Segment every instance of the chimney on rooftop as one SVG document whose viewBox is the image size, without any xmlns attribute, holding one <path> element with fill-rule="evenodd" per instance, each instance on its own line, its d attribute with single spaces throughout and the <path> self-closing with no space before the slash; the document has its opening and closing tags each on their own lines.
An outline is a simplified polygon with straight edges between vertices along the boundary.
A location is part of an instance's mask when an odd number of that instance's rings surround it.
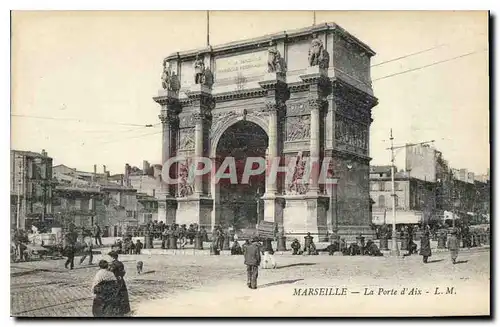
<svg viewBox="0 0 500 327">
<path fill-rule="evenodd" d="M 97 166 L 95 163 L 93 167 L 92 182 L 96 182 L 97 170 Z"/>
<path fill-rule="evenodd" d="M 129 179 L 131 168 L 131 166 L 127 163 L 125 166 L 125 170 L 123 180 L 124 178 L 124 184 L 127 186 L 129 186 Z"/>
<path fill-rule="evenodd" d="M 106 165 L 103 165 L 104 176 L 106 183 L 107 181 L 109 176 L 109 172 L 107 170 Z"/>
<path fill-rule="evenodd" d="M 149 175 L 150 165 L 148 161 L 147 160 L 143 160 L 143 175 Z"/>
</svg>

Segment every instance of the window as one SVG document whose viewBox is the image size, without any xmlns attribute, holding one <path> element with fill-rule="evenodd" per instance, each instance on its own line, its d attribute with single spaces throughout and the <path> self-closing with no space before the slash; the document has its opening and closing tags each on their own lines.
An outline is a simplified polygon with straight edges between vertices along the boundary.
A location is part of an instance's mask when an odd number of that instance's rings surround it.
<svg viewBox="0 0 500 327">
<path fill-rule="evenodd" d="M 81 199 L 80 204 L 80 209 L 83 210 L 89 210 L 90 206 L 89 205 L 89 200 L 87 199 Z"/>
<path fill-rule="evenodd" d="M 127 210 L 126 213 L 126 217 L 129 218 L 133 217 L 133 211 L 131 211 Z"/>
<path fill-rule="evenodd" d="M 385 182 L 380 182 L 379 185 L 379 190 L 381 191 L 385 191 Z"/>
<path fill-rule="evenodd" d="M 395 206 L 397 209 L 399 205 L 398 202 L 398 197 L 396 194 L 394 197 Z"/>
<path fill-rule="evenodd" d="M 386 204 L 385 201 L 385 197 L 384 195 L 380 195 L 378 199 L 379 207 L 381 208 L 385 208 Z"/>
</svg>

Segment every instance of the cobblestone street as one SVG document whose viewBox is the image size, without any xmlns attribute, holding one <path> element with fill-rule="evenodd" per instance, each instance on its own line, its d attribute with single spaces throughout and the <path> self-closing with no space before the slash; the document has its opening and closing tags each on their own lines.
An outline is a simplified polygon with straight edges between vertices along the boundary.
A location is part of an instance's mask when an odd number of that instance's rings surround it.
<svg viewBox="0 0 500 327">
<path fill-rule="evenodd" d="M 434 292 L 435 287 L 454 286 L 457 294 L 453 299 L 458 300 L 471 292 L 482 295 L 474 301 L 478 310 L 489 309 L 489 250 L 480 249 L 473 251 L 462 251 L 459 256 L 460 264 L 451 265 L 448 252 L 434 254 L 428 265 L 422 264 L 420 255 L 402 258 L 378 257 L 306 256 L 277 255 L 278 270 L 259 270 L 259 289 L 255 291 L 246 288 L 246 273 L 241 256 L 143 255 L 137 256 L 121 256 L 127 272 L 126 279 L 134 315 L 174 316 L 179 315 L 221 315 L 274 314 L 302 315 L 307 312 L 333 316 L 341 306 L 334 310 L 319 306 L 315 309 L 307 308 L 318 301 L 304 301 L 304 297 L 292 296 L 294 288 L 315 287 L 347 287 L 351 291 L 363 292 L 365 287 L 417 287 Z M 11 265 L 11 315 L 18 316 L 91 316 L 92 295 L 90 285 L 97 266 L 78 265 L 71 271 L 64 269 L 64 260 L 48 260 L 28 263 L 15 263 Z M 134 270 L 137 260 L 144 261 L 144 273 L 138 276 Z M 323 303 L 335 301 L 340 302 L 341 297 L 314 297 Z M 368 297 L 356 297 L 352 295 L 347 298 L 358 303 Z M 431 308 L 446 301 L 426 301 Z M 103 257 L 109 260 L 107 256 L 96 255 L 94 263 Z M 351 302 L 343 300 L 344 306 Z M 406 307 L 412 302 L 404 301 Z M 384 298 L 379 298 L 380 303 L 384 303 Z"/>
</svg>

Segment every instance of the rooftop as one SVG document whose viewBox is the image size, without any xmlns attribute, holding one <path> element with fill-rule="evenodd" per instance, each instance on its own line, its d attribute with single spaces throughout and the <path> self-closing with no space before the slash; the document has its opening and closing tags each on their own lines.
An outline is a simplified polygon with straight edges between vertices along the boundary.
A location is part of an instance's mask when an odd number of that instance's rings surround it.
<svg viewBox="0 0 500 327">
<path fill-rule="evenodd" d="M 53 159 L 50 157 L 48 157 L 46 151 L 44 155 L 44 153 L 39 153 L 30 151 L 16 150 L 11 150 L 11 153 L 23 156 L 37 158 L 42 158 Z"/>
<path fill-rule="evenodd" d="M 391 166 L 389 165 L 385 165 L 381 166 L 370 166 L 370 173 L 383 173 L 390 172 L 391 170 Z"/>
</svg>

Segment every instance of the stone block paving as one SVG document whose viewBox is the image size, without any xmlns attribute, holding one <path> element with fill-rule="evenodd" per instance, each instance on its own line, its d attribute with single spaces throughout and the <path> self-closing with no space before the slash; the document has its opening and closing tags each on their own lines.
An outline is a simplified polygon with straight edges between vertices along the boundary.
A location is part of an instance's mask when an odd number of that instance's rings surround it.
<svg viewBox="0 0 500 327">
<path fill-rule="evenodd" d="M 437 253 L 430 259 L 435 262 L 423 266 L 421 256 L 412 256 L 404 258 L 374 257 L 312 256 L 299 256 L 285 255 L 277 257 L 278 269 L 259 271 L 260 279 L 265 283 L 279 283 L 283 281 L 317 278 L 326 278 L 346 284 L 353 282 L 366 284 L 367 280 L 390 281 L 410 280 L 416 282 L 430 277 L 449 280 L 475 278 L 488 279 L 490 274 L 489 259 L 489 251 L 483 252 L 462 253 L 459 258 L 465 258 L 469 263 L 457 265 L 451 265 L 448 253 Z M 246 273 L 242 256 L 206 256 L 124 255 L 119 258 L 124 263 L 127 274 L 125 277 L 133 311 L 137 309 L 140 304 L 148 301 L 169 298 L 193 289 L 200 289 L 214 284 L 235 283 L 246 284 Z M 60 317 L 69 316 L 88 317 L 92 315 L 91 309 L 93 296 L 90 286 L 98 266 L 77 265 L 80 258 L 76 258 L 75 270 L 64 270 L 64 260 L 51 260 L 11 264 L 11 316 L 48 317 Z M 136 272 L 136 264 L 139 260 L 144 262 L 144 271 L 140 276 Z M 97 255 L 94 259 L 95 263 L 101 258 L 110 259 L 106 256 Z"/>
<path fill-rule="evenodd" d="M 90 285 L 97 270 L 97 265 L 78 265 L 78 257 L 74 270 L 68 270 L 64 268 L 64 260 L 48 260 L 44 261 L 15 263 L 11 264 L 11 316 L 17 316 L 40 317 L 44 316 L 59 317 L 70 316 L 88 317 L 92 315 L 91 311 L 93 295 L 90 289 Z M 135 256 L 122 255 L 120 259 L 124 263 L 127 274 L 125 277 L 132 307 L 142 301 L 165 297 L 174 292 L 181 291 L 197 287 L 216 279 L 215 275 L 230 276 L 224 266 L 210 268 L 210 275 L 205 274 L 207 262 L 201 265 L 186 257 L 178 256 L 174 259 L 163 256 L 149 256 L 145 255 Z M 145 263 L 143 274 L 139 275 L 136 272 L 136 263 L 139 259 Z M 213 261 L 218 262 L 222 259 L 211 257 Z M 243 271 L 236 271 L 236 275 L 243 275 Z M 96 257 L 93 262 L 97 262 L 101 257 Z"/>
</svg>

